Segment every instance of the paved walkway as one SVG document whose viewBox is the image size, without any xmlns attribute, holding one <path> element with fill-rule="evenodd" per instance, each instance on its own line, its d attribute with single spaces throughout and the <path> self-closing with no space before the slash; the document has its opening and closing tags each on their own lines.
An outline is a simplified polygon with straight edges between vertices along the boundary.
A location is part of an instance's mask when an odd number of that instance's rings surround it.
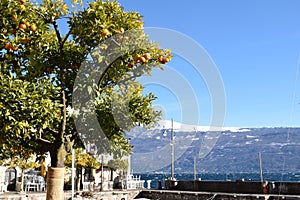
<svg viewBox="0 0 300 200">
<path fill-rule="evenodd" d="M 73 198 L 74 200 L 93 199 L 98 199 L 109 200 L 114 199 L 118 200 L 125 199 L 130 200 L 137 196 L 141 191 L 142 190 L 116 190 L 112 191 L 94 192 L 80 192 L 77 196 Z M 7 192 L 3 193 L 0 193 L 0 200 L 45 200 L 46 198 L 46 193 L 44 192 L 22 192 L 24 193 L 16 192 Z M 71 199 L 72 193 L 71 195 L 71 191 L 65 191 L 65 200 L 67 200 Z"/>
<path fill-rule="evenodd" d="M 287 195 L 265 194 L 250 194 L 232 193 L 210 192 L 190 191 L 168 190 L 144 190 L 140 193 L 139 197 L 143 198 L 156 199 L 172 200 L 177 199 L 187 199 L 191 200 L 206 199 L 211 199 L 217 200 L 221 199 L 232 200 L 246 200 L 250 199 L 279 200 L 300 200 L 300 195 Z"/>
</svg>

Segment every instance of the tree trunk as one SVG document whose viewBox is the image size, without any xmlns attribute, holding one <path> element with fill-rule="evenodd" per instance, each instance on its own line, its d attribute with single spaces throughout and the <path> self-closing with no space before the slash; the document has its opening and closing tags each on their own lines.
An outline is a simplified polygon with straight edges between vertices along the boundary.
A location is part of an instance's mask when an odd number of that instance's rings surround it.
<svg viewBox="0 0 300 200">
<path fill-rule="evenodd" d="M 78 168 L 77 167 L 76 173 L 77 171 L 77 177 L 76 182 L 77 180 L 76 189 L 78 191 L 80 191 L 81 181 L 82 173 L 82 169 Z"/>
<path fill-rule="evenodd" d="M 64 200 L 64 172 L 65 174 L 64 162 L 65 152 L 64 145 L 61 141 L 60 143 L 56 143 L 56 146 L 54 143 L 54 147 L 50 150 L 51 162 L 51 167 L 48 168 L 47 179 L 47 189 L 46 200 Z"/>
<path fill-rule="evenodd" d="M 65 170 L 64 168 L 60 168 L 50 167 L 49 169 L 48 167 L 47 182 L 47 192 L 46 199 L 49 200 L 64 200 L 64 193 L 63 189 L 64 185 L 64 174 Z"/>
<path fill-rule="evenodd" d="M 24 171 L 25 170 L 21 169 L 21 180 L 20 191 L 21 193 L 24 192 Z"/>
<path fill-rule="evenodd" d="M 65 171 L 64 164 L 66 152 L 65 149 L 64 140 L 64 136 L 66 128 L 66 100 L 64 88 L 64 80 L 62 80 L 62 91 L 61 102 L 62 104 L 61 113 L 63 117 L 59 128 L 59 133 L 56 137 L 55 143 L 51 146 L 50 150 L 51 164 L 51 168 L 48 169 L 47 181 L 47 185 L 46 200 L 64 200 L 64 175 Z M 55 28 L 56 31 L 58 27 L 54 24 Z M 64 79 L 64 74 L 62 74 L 62 78 Z M 58 34 L 59 38 L 57 39 L 60 39 L 60 37 Z"/>
</svg>

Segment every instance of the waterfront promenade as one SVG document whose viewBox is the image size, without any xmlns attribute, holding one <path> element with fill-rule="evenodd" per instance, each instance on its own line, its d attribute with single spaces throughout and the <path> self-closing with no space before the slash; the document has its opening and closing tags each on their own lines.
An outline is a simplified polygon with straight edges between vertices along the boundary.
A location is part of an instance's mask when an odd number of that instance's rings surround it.
<svg viewBox="0 0 300 200">
<path fill-rule="evenodd" d="M 259 199 L 270 200 L 274 199 L 279 200 L 283 199 L 286 200 L 300 200 L 300 195 L 292 195 L 258 194 L 252 194 L 230 193 L 207 192 L 189 191 L 160 190 L 152 190 L 145 189 L 141 190 L 129 190 L 109 191 L 88 193 L 89 195 L 93 194 L 90 196 L 78 195 L 72 199 L 77 200 L 93 199 L 112 200 L 121 200 L 144 199 L 151 199 L 156 200 L 160 199 L 167 200 L 205 200 L 209 199 L 220 200 L 242 200 Z M 0 194 L 0 200 L 45 200 L 46 196 L 45 192 L 31 192 L 25 193 L 11 192 L 8 192 Z M 71 199 L 71 192 L 67 191 L 65 193 L 65 200 Z"/>
<path fill-rule="evenodd" d="M 127 199 L 125 200 L 134 199 L 141 191 L 140 189 L 136 189 L 134 190 L 116 190 L 112 191 L 94 192 L 83 192 L 81 191 L 76 193 L 75 197 L 72 199 L 77 200 L 92 199 L 113 200 L 122 200 Z M 45 200 L 46 198 L 46 192 L 21 192 L 23 193 L 13 191 L 9 191 L 9 192 L 0 193 L 0 200 Z M 71 191 L 65 191 L 65 200 L 70 200 L 72 196 Z"/>
<path fill-rule="evenodd" d="M 300 195 L 291 195 L 261 194 L 247 194 L 235 193 L 209 192 L 187 191 L 182 191 L 176 190 L 178 191 L 170 190 L 144 190 L 137 196 L 140 198 L 168 200 L 253 200 L 261 199 L 268 200 L 300 200 Z"/>
</svg>

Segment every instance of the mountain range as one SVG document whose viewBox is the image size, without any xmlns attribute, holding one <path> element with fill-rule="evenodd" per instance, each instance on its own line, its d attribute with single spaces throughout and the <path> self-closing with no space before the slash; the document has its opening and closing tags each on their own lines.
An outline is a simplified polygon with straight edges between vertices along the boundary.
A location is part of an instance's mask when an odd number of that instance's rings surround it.
<svg viewBox="0 0 300 200">
<path fill-rule="evenodd" d="M 300 172 L 300 128 L 294 127 L 270 127 L 250 128 L 228 127 L 215 127 L 191 125 L 174 122 L 172 129 L 171 121 L 160 121 L 153 127 L 149 129 L 145 129 L 142 127 L 135 127 L 128 135 L 131 139 L 131 143 L 134 147 L 131 157 L 131 169 L 137 173 L 161 173 L 170 172 L 171 154 L 171 137 L 173 129 L 174 141 L 174 159 L 175 173 L 193 173 L 195 166 L 197 173 L 239 173 L 243 172 L 250 173 L 259 173 L 260 169 L 258 153 L 261 153 L 262 168 L 263 172 L 274 172 L 278 173 L 289 172 Z"/>
</svg>

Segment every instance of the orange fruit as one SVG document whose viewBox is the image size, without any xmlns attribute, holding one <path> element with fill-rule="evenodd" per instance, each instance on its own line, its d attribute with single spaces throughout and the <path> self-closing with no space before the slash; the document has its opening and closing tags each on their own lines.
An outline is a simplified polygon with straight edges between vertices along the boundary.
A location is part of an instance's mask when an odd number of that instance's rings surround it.
<svg viewBox="0 0 300 200">
<path fill-rule="evenodd" d="M 164 60 L 164 57 L 163 56 L 159 56 L 158 59 L 158 60 L 161 64 Z"/>
<path fill-rule="evenodd" d="M 134 63 L 132 62 L 130 63 L 128 63 L 128 68 L 133 68 L 134 67 Z"/>
<path fill-rule="evenodd" d="M 151 57 L 149 53 L 147 53 L 142 56 L 147 60 L 149 60 Z"/>
<path fill-rule="evenodd" d="M 24 30 L 28 27 L 24 24 L 20 24 L 19 27 L 21 30 Z"/>
<path fill-rule="evenodd" d="M 141 29 L 143 28 L 144 22 L 143 20 L 139 25 L 138 28 Z"/>
<path fill-rule="evenodd" d="M 25 22 L 25 24 L 28 28 L 30 25 L 30 23 L 29 22 Z"/>
<path fill-rule="evenodd" d="M 135 63 L 136 62 L 140 62 L 139 61 L 141 57 L 139 54 L 136 54 L 134 58 Z"/>
<path fill-rule="evenodd" d="M 108 34 L 109 36 L 109 32 L 108 29 L 102 29 L 101 33 L 105 38 Z"/>
<path fill-rule="evenodd" d="M 121 34 L 124 33 L 125 30 L 123 30 L 125 29 L 121 27 L 119 30 L 119 31 Z"/>
<path fill-rule="evenodd" d="M 6 43 L 5 48 L 6 50 L 10 50 L 12 47 L 13 46 L 9 43 Z"/>
<path fill-rule="evenodd" d="M 12 48 L 13 51 L 17 51 L 18 50 L 18 46 L 14 45 Z"/>
<path fill-rule="evenodd" d="M 164 61 L 165 63 L 170 62 L 170 58 L 169 57 L 165 57 L 167 58 L 164 58 Z"/>
<path fill-rule="evenodd" d="M 32 24 L 30 27 L 31 32 L 32 31 L 36 31 L 37 28 L 35 24 Z"/>
<path fill-rule="evenodd" d="M 26 39 L 23 39 L 23 43 L 26 44 L 28 44 L 30 40 L 28 38 L 24 38 Z"/>
<path fill-rule="evenodd" d="M 140 57 L 140 60 L 139 58 L 140 62 L 145 63 L 147 61 L 145 57 Z"/>
</svg>

